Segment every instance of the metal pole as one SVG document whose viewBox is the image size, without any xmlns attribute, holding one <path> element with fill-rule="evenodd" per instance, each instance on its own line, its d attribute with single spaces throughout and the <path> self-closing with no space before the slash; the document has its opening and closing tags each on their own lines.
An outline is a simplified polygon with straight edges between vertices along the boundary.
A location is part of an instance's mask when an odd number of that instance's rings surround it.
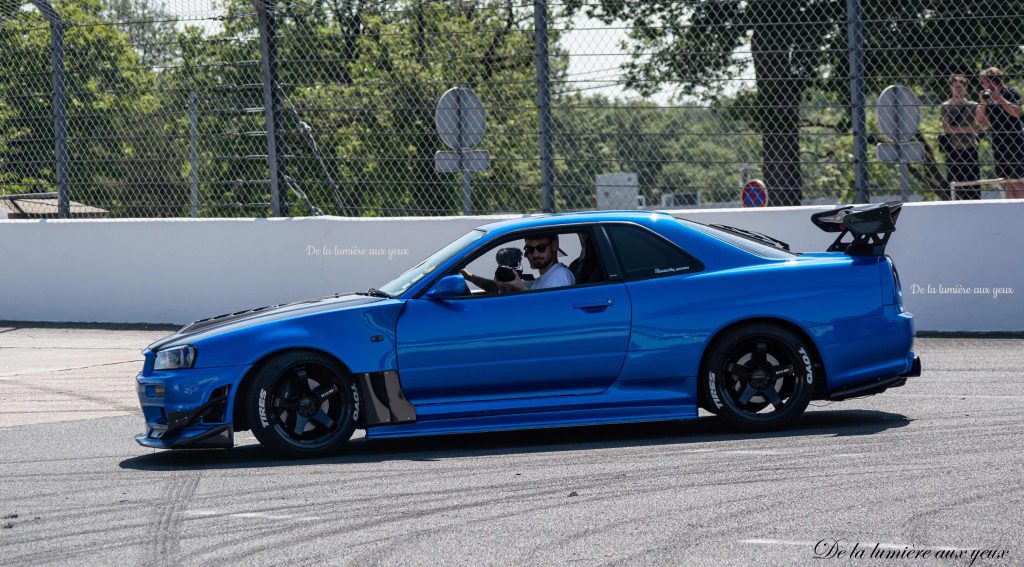
<svg viewBox="0 0 1024 567">
<path fill-rule="evenodd" d="M 896 81 L 894 92 L 896 96 L 894 98 L 894 125 L 897 138 L 895 141 L 897 150 L 897 157 L 899 164 L 900 184 L 901 202 L 909 202 L 909 175 L 907 162 L 905 154 L 905 146 L 902 138 L 904 133 L 903 129 L 901 107 L 902 105 L 900 85 Z"/>
<path fill-rule="evenodd" d="M 465 129 L 463 123 L 464 94 L 464 89 L 469 87 L 461 83 L 456 91 L 456 126 L 458 134 L 458 144 L 459 168 L 461 172 L 462 182 L 462 198 L 463 214 L 467 216 L 471 214 L 472 205 L 471 186 L 469 172 L 464 160 L 465 146 Z"/>
<path fill-rule="evenodd" d="M 45 0 L 32 0 L 32 4 L 46 17 L 50 24 L 51 33 L 52 98 L 55 147 L 55 179 L 57 191 L 58 209 L 59 218 L 70 218 L 70 205 L 67 134 L 66 103 L 67 97 L 65 83 L 64 54 L 64 31 L 62 19 L 53 7 Z"/>
<path fill-rule="evenodd" d="M 865 86 L 863 74 L 863 55 L 862 24 L 860 0 L 847 0 L 848 34 L 848 57 L 849 61 L 853 140 L 856 198 L 857 202 L 865 203 L 869 201 L 867 158 L 867 135 L 865 109 Z"/>
<path fill-rule="evenodd" d="M 278 86 L 279 64 L 277 58 L 276 29 L 276 19 L 273 0 L 251 0 L 258 11 L 263 83 L 263 93 L 267 142 L 267 160 L 270 173 L 271 203 L 273 216 L 289 216 L 289 206 L 287 198 L 287 186 L 283 132 L 281 125 L 281 111 L 282 105 Z"/>
<path fill-rule="evenodd" d="M 471 178 L 469 170 L 463 164 L 461 173 L 462 177 L 462 194 L 463 214 L 467 216 L 471 214 L 472 210 L 471 183 Z M 463 159 L 463 151 L 459 149 L 460 161 L 460 165 Z"/>
<path fill-rule="evenodd" d="M 189 105 L 189 150 L 190 172 L 190 208 L 192 217 L 198 217 L 198 198 L 199 194 L 198 187 L 199 183 L 198 142 L 198 98 L 197 93 L 191 92 L 189 96 L 188 107 Z"/>
<path fill-rule="evenodd" d="M 542 195 L 541 206 L 542 212 L 553 213 L 555 208 L 553 182 L 554 173 L 553 164 L 553 154 L 551 136 L 550 102 L 547 19 L 547 0 L 534 0 L 535 35 L 535 51 L 537 82 L 537 99 L 540 142 L 540 175 Z"/>
</svg>

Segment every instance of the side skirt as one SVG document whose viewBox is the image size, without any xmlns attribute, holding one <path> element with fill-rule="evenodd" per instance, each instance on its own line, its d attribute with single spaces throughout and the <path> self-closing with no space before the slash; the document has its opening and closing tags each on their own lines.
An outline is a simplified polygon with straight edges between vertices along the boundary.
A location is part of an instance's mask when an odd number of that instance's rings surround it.
<svg viewBox="0 0 1024 567">
<path fill-rule="evenodd" d="M 697 417 L 695 378 L 679 378 L 621 382 L 599 394 L 556 396 L 534 398 L 422 405 L 417 407 L 418 420 L 414 423 L 390 423 L 367 428 L 367 438 L 386 438 L 543 428 L 689 419 Z"/>
</svg>

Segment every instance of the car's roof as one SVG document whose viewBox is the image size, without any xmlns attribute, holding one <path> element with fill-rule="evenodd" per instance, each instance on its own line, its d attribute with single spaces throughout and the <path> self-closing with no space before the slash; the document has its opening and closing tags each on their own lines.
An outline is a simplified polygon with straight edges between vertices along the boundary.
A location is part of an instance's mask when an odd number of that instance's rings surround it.
<svg viewBox="0 0 1024 567">
<path fill-rule="evenodd" d="M 608 222 L 641 222 L 658 218 L 671 218 L 669 213 L 657 211 L 629 210 L 617 210 L 615 211 L 589 211 L 531 215 L 520 218 L 499 221 L 480 226 L 479 229 L 489 232 L 504 232 L 512 230 L 535 228 L 540 228 L 557 225 L 581 223 Z"/>
</svg>

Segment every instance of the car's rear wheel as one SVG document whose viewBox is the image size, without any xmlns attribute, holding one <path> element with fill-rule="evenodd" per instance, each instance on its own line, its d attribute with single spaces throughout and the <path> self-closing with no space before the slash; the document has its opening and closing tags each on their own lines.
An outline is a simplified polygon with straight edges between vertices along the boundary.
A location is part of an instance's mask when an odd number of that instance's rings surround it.
<svg viewBox="0 0 1024 567">
<path fill-rule="evenodd" d="M 347 370 L 331 358 L 317 352 L 293 351 L 271 359 L 257 371 L 245 402 L 247 418 L 257 439 L 268 449 L 283 456 L 302 458 L 315 457 L 334 453 L 348 441 L 354 431 L 360 410 L 358 390 Z"/>
<path fill-rule="evenodd" d="M 702 369 L 702 392 L 715 413 L 729 425 L 746 430 L 769 430 L 789 424 L 803 413 L 812 397 L 816 377 L 810 349 L 804 340 L 785 328 L 768 324 L 752 324 L 731 330 L 715 341 L 709 351 Z"/>
</svg>

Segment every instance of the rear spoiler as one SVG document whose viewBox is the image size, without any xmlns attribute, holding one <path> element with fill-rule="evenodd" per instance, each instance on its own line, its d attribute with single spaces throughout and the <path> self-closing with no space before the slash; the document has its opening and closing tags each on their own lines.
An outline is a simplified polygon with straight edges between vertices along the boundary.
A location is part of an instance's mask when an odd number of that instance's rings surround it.
<svg viewBox="0 0 1024 567">
<path fill-rule="evenodd" d="M 899 201 L 858 206 L 847 206 L 832 210 L 813 214 L 810 220 L 825 232 L 836 232 L 840 233 L 828 249 L 829 252 L 843 252 L 852 256 L 882 256 L 891 233 L 895 231 L 895 227 L 902 205 Z M 842 242 L 847 233 L 854 235 L 851 241 Z"/>
</svg>

